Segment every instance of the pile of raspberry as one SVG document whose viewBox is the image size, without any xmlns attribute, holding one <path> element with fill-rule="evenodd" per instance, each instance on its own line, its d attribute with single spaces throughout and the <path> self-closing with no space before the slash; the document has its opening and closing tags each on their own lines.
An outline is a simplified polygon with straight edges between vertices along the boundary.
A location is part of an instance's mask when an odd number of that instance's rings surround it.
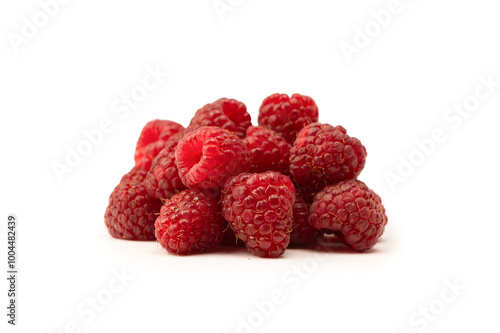
<svg viewBox="0 0 500 333">
<path fill-rule="evenodd" d="M 199 109 L 186 127 L 170 120 L 153 120 L 146 124 L 139 137 L 135 152 L 135 166 L 121 180 L 110 195 L 105 215 L 105 224 L 111 237 L 128 240 L 155 240 L 170 253 L 180 255 L 211 251 L 219 246 L 244 246 L 258 257 L 279 257 L 290 246 L 309 246 L 331 236 L 349 248 L 360 251 L 372 248 L 383 233 L 387 219 L 380 197 L 357 178 L 364 168 L 367 154 L 366 149 L 357 138 L 349 136 L 345 128 L 318 122 L 318 107 L 313 99 L 304 95 L 273 94 L 264 99 L 259 109 L 258 126 L 253 126 L 245 104 L 233 99 L 222 98 Z"/>
</svg>

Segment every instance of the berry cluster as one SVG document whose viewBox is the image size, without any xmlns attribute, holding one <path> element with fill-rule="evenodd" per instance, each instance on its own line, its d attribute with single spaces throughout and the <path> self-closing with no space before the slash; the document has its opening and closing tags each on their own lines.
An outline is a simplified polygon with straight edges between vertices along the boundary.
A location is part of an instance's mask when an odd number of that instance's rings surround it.
<svg viewBox="0 0 500 333">
<path fill-rule="evenodd" d="M 186 128 L 175 122 L 167 120 L 153 120 L 145 125 L 136 144 L 134 168 L 124 176 L 111 194 L 105 214 L 105 224 L 111 237 L 130 240 L 157 240 L 169 253 L 184 255 L 211 250 L 218 246 L 243 244 L 255 255 L 261 257 L 279 257 L 290 246 L 302 246 L 312 244 L 332 234 L 348 247 L 360 251 L 372 248 L 384 231 L 387 219 L 380 197 L 357 178 L 365 166 L 367 151 L 359 140 L 348 135 L 344 127 L 318 123 L 318 108 L 312 98 L 298 94 L 274 94 L 264 99 L 259 111 L 258 126 L 252 126 L 250 115 L 243 103 L 233 99 L 222 98 L 199 109 Z"/>
</svg>

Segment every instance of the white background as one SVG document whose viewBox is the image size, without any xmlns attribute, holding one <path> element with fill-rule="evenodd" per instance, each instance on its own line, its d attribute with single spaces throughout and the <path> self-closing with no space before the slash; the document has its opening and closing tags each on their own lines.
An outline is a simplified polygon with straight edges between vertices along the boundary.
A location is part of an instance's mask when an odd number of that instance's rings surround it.
<svg viewBox="0 0 500 333">
<path fill-rule="evenodd" d="M 446 332 L 497 331 L 499 306 L 498 237 L 500 233 L 498 207 L 499 165 L 498 161 L 500 89 L 499 85 L 463 119 L 446 110 L 467 100 L 472 103 L 481 77 L 500 82 L 499 8 L 495 1 L 401 1 L 398 13 L 379 32 L 370 13 L 386 9 L 390 1 L 229 1 L 231 10 L 219 16 L 211 0 L 187 1 L 68 1 L 48 22 L 16 49 L 10 40 L 14 34 L 21 36 L 25 17 L 30 21 L 42 10 L 38 1 L 3 1 L 0 6 L 0 113 L 1 170 L 0 217 L 2 221 L 1 267 L 6 267 L 6 214 L 16 213 L 19 220 L 19 268 L 18 327 L 6 325 L 6 278 L 1 278 L 1 332 L 46 332 L 71 332 L 74 321 L 81 332 L 238 332 L 329 332 Z M 367 164 L 360 178 L 382 196 L 389 218 L 385 235 L 372 251 L 360 254 L 338 250 L 315 259 L 311 250 L 288 250 L 280 260 L 258 259 L 242 249 L 187 257 L 172 256 L 154 242 L 137 243 L 111 239 L 104 226 L 103 217 L 109 195 L 123 174 L 132 167 L 134 146 L 143 124 L 154 118 L 170 119 L 186 125 L 196 109 L 221 97 L 232 97 L 245 102 L 255 124 L 261 99 L 275 92 L 308 94 L 318 102 L 321 121 L 344 126 L 349 134 L 360 139 L 368 150 Z M 115 126 L 60 182 L 53 169 L 54 162 L 64 163 L 68 152 L 86 139 L 82 131 L 91 131 L 109 117 Z M 148 66 L 168 72 L 169 76 L 127 115 L 114 113 L 112 104 L 141 84 Z M 365 25 L 374 29 L 369 41 L 347 60 L 340 45 L 351 44 Z M 393 189 L 385 178 L 389 171 L 397 175 L 401 157 L 407 161 L 411 157 L 420 164 L 405 173 Z M 428 140 L 437 127 L 447 136 L 422 158 L 415 140 Z M 118 293 L 109 293 L 120 286 L 112 274 L 123 271 L 132 278 Z M 86 305 L 88 300 L 96 296 L 106 303 L 96 312 Z M 282 303 L 268 306 L 273 293 L 282 293 Z M 448 284 L 456 283 L 465 289 L 450 291 Z M 418 313 L 430 307 L 430 318 Z M 254 303 L 267 304 L 262 311 Z"/>
</svg>

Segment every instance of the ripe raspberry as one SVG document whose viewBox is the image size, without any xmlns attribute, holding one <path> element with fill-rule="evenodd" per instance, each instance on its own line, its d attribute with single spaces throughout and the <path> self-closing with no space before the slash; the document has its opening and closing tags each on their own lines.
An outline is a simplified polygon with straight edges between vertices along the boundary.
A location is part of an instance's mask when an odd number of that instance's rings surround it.
<svg viewBox="0 0 500 333">
<path fill-rule="evenodd" d="M 308 220 L 309 218 L 309 206 L 300 196 L 296 195 L 294 199 L 294 203 L 292 208 L 293 212 L 292 225 L 292 229 L 290 242 L 290 246 L 295 245 L 305 245 L 313 243 L 317 241 L 321 238 L 323 234 L 323 230 L 317 230 L 310 225 Z"/>
<path fill-rule="evenodd" d="M 249 165 L 249 153 L 244 142 L 234 133 L 227 130 L 216 127 L 201 127 L 195 131 L 187 134 L 179 143 L 175 152 L 175 157 L 177 164 L 180 178 L 185 186 L 192 189 L 206 189 L 222 187 L 227 179 L 234 175 L 242 172 L 248 170 Z"/>
<path fill-rule="evenodd" d="M 154 223 L 161 206 L 161 201 L 149 196 L 144 186 L 144 182 L 147 172 L 144 168 L 134 167 L 130 172 L 123 176 L 120 182 L 114 189 L 109 198 L 109 203 L 105 213 L 105 224 L 111 236 L 115 238 L 131 240 L 155 240 Z"/>
<path fill-rule="evenodd" d="M 170 253 L 181 255 L 189 254 L 193 252 L 201 252 L 215 247 L 220 244 L 222 239 L 223 227 L 223 220 L 221 215 L 216 213 L 218 205 L 216 200 L 208 197 L 202 193 L 191 190 L 185 190 L 175 195 L 162 206 L 160 213 L 155 223 L 156 233 L 156 237 L 160 244 Z"/>
<path fill-rule="evenodd" d="M 172 121 L 155 119 L 147 123 L 142 130 L 136 145 L 134 160 L 136 166 L 140 166 L 148 170 L 150 169 L 152 161 L 164 146 L 166 141 L 173 135 L 180 132 L 184 132 L 184 126 Z"/>
<path fill-rule="evenodd" d="M 164 147 L 154 159 L 153 159 L 151 168 L 148 173 L 145 182 L 146 189 L 151 196 L 162 199 L 168 199 L 182 190 L 186 189 L 178 174 L 178 169 L 175 160 L 175 151 L 177 146 L 183 135 L 179 133 L 171 137 L 166 143 Z"/>
<path fill-rule="evenodd" d="M 307 126 L 300 131 L 296 141 L 291 150 L 290 161 L 290 171 L 297 183 L 306 186 L 314 187 L 317 190 L 321 190 L 327 185 L 343 180 L 356 178 L 360 173 L 364 167 L 367 153 L 365 148 L 358 139 L 348 136 L 345 129 L 341 126 L 334 127 L 328 124 L 314 123 Z"/>
<path fill-rule="evenodd" d="M 273 171 L 257 174 L 243 173 L 228 180 L 224 186 L 223 195 L 223 216 L 229 223 L 231 228 L 237 235 L 254 254 L 261 257 L 277 257 L 283 254 L 290 241 L 290 234 L 292 227 L 292 211 L 294 187 L 291 181 L 288 177 Z"/>
<path fill-rule="evenodd" d="M 251 118 L 247 111 L 245 104 L 234 99 L 222 98 L 214 102 L 207 104 L 197 111 L 187 127 L 186 132 L 191 132 L 203 126 L 213 126 L 222 128 L 236 133 L 241 138 L 245 137 L 246 130 L 251 124 Z"/>
<path fill-rule="evenodd" d="M 249 172 L 258 173 L 268 171 L 277 171 L 285 174 L 289 174 L 289 160 L 291 145 L 280 135 L 266 128 L 258 126 L 252 126 L 247 129 L 247 136 L 245 140 L 252 157 L 252 163 Z"/>
<path fill-rule="evenodd" d="M 261 105 L 259 110 L 258 123 L 259 125 L 275 131 L 281 134 L 292 146 L 298 133 L 304 126 L 318 121 L 318 108 L 314 100 L 310 97 L 298 94 L 294 94 L 290 97 L 285 94 L 280 94 L 276 93 L 265 98 Z"/>
<path fill-rule="evenodd" d="M 372 248 L 382 234 L 387 223 L 387 218 L 385 214 L 385 209 L 379 196 L 362 182 L 358 180 L 351 179 L 327 187 L 316 195 L 311 207 L 310 224 L 317 229 L 328 229 L 333 230 L 340 239 L 345 241 L 348 245 L 356 250 L 366 250 Z"/>
</svg>

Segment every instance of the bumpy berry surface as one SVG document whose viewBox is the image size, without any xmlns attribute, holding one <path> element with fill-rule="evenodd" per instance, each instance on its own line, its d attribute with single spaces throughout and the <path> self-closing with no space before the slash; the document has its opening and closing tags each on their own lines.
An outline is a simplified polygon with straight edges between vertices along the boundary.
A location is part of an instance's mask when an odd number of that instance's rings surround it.
<svg viewBox="0 0 500 333">
<path fill-rule="evenodd" d="M 227 179 L 248 169 L 249 165 L 249 153 L 244 142 L 233 132 L 216 127 L 201 127 L 195 131 L 185 135 L 176 148 L 175 155 L 180 177 L 185 186 L 192 189 L 206 189 L 222 187 Z"/>
<path fill-rule="evenodd" d="M 247 129 L 247 136 L 245 140 L 252 159 L 252 163 L 249 172 L 254 173 L 258 173 L 268 171 L 277 171 L 285 174 L 289 174 L 289 160 L 291 145 L 280 135 L 270 130 L 260 126 L 252 126 Z"/>
<path fill-rule="evenodd" d="M 255 255 L 262 257 L 277 257 L 283 254 L 289 243 L 292 226 L 292 208 L 294 197 L 294 187 L 290 179 L 278 172 L 269 171 L 264 173 L 243 173 L 228 180 L 224 187 L 223 194 L 222 209 L 224 218 L 229 222 L 231 228 L 236 234 Z"/>
<path fill-rule="evenodd" d="M 217 213 L 217 201 L 213 198 L 207 196 L 200 192 L 191 190 L 184 190 L 165 202 L 155 223 L 156 233 L 156 237 L 160 244 L 170 253 L 182 255 L 204 251 L 215 247 L 220 244 L 224 227 L 221 215 Z"/>
<path fill-rule="evenodd" d="M 145 184 L 147 190 L 150 195 L 157 198 L 167 199 L 178 193 L 186 188 L 179 177 L 178 170 L 175 160 L 175 151 L 177 146 L 183 135 L 179 133 L 170 138 L 166 143 L 164 147 L 152 161 L 152 165 L 146 177 Z"/>
<path fill-rule="evenodd" d="M 296 141 L 291 150 L 290 159 L 290 171 L 297 183 L 304 186 L 314 187 L 317 190 L 321 190 L 326 186 L 339 181 L 356 178 L 360 173 L 364 167 L 367 154 L 365 148 L 358 139 L 348 136 L 346 130 L 341 126 L 332 126 L 328 124 L 314 123 L 307 126 L 300 131 Z"/>
<path fill-rule="evenodd" d="M 236 133 L 241 138 L 245 137 L 246 130 L 251 124 L 251 117 L 247 110 L 245 104 L 234 99 L 222 98 L 214 102 L 207 104 L 197 111 L 187 127 L 186 132 L 191 132 L 203 126 L 213 126 L 222 128 Z"/>
<path fill-rule="evenodd" d="M 318 230 L 312 227 L 309 223 L 309 206 L 300 196 L 296 195 L 294 199 L 293 209 L 292 228 L 290 243 L 290 245 L 305 245 L 310 244 L 316 242 L 321 238 L 323 234 L 323 230 Z"/>
<path fill-rule="evenodd" d="M 318 108 L 314 100 L 310 97 L 298 94 L 294 94 L 290 97 L 285 94 L 280 94 L 276 93 L 265 98 L 261 105 L 259 110 L 258 123 L 259 125 L 270 129 L 280 134 L 291 144 L 293 144 L 298 133 L 304 126 L 318 121 Z"/>
<path fill-rule="evenodd" d="M 105 212 L 105 224 L 111 236 L 115 238 L 131 240 L 155 240 L 154 223 L 161 206 L 161 201 L 148 195 L 144 185 L 144 180 L 147 173 L 145 169 L 138 167 L 134 167 L 130 172 L 123 176 L 120 182 L 114 189 L 109 198 L 109 202 Z"/>
<path fill-rule="evenodd" d="M 163 148 L 167 140 L 172 136 L 180 132 L 184 133 L 184 126 L 172 121 L 155 119 L 147 123 L 142 130 L 136 145 L 135 153 L 134 157 L 136 166 L 139 166 L 149 170 L 151 166 L 152 161 Z"/>
<path fill-rule="evenodd" d="M 317 229 L 326 229 L 333 230 L 340 239 L 353 248 L 360 251 L 372 248 L 382 234 L 387 223 L 387 218 L 384 207 L 379 196 L 362 182 L 358 180 L 347 180 L 336 184 L 328 186 L 323 190 L 315 195 L 314 201 L 311 207 L 310 224 Z"/>
</svg>

